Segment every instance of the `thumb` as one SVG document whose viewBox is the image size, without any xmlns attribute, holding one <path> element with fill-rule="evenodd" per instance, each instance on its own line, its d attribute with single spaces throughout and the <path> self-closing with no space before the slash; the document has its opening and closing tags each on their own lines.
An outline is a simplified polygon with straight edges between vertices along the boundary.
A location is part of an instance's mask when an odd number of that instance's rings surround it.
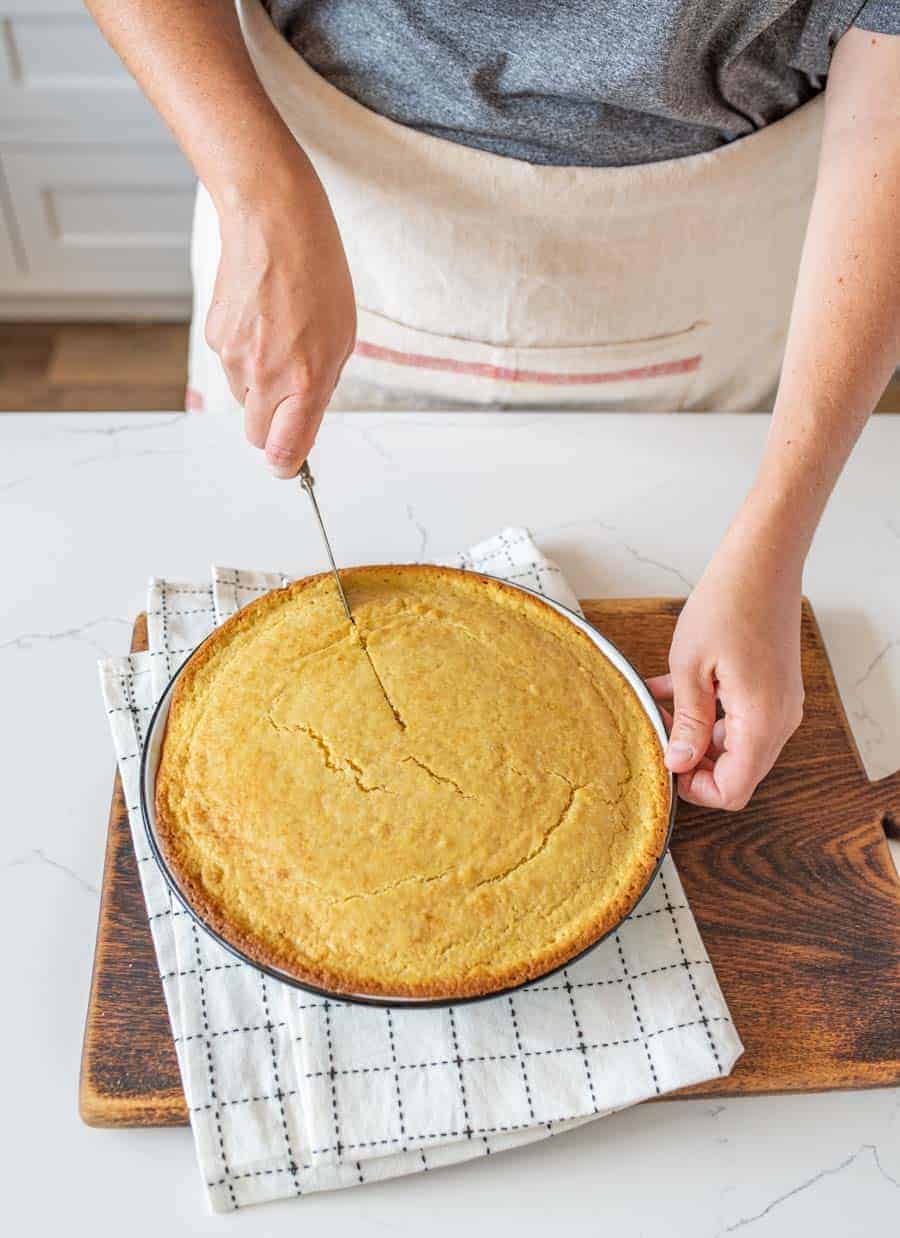
<svg viewBox="0 0 900 1238">
<path fill-rule="evenodd" d="M 270 468 L 277 478 L 293 478 L 311 449 L 324 409 L 324 405 L 311 403 L 310 399 L 298 394 L 292 394 L 280 400 L 274 410 L 265 443 L 265 455 Z"/>
<path fill-rule="evenodd" d="M 705 676 L 698 664 L 694 663 L 680 669 L 673 669 L 673 720 L 665 757 L 666 766 L 674 772 L 682 773 L 694 769 L 702 759 L 710 744 L 716 716 L 716 694 L 712 675 Z"/>
</svg>

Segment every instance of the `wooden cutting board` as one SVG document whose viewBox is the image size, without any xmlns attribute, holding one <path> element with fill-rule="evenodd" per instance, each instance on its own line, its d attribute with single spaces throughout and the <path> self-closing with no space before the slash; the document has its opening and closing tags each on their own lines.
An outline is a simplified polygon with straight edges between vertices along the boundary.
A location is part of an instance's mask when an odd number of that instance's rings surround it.
<svg viewBox="0 0 900 1238">
<path fill-rule="evenodd" d="M 672 848 L 688 897 L 746 1050 L 731 1076 L 688 1089 L 686 1095 L 705 1096 L 883 1086 L 900 1082 L 900 886 L 884 836 L 900 823 L 900 772 L 878 783 L 869 782 L 862 769 L 812 610 L 804 603 L 802 653 L 807 700 L 805 721 L 748 808 L 734 816 L 680 807 Z M 183 1125 L 187 1114 L 140 887 L 121 787 L 117 776 L 111 808 L 94 967 L 85 1032 L 80 1087 L 80 1109 L 83 1120 L 95 1126 Z M 672 599 L 583 601 L 586 617 L 621 649 L 645 676 L 664 672 L 669 642 L 682 602 Z M 133 650 L 146 649 L 146 622 L 142 615 L 135 624 Z"/>
</svg>

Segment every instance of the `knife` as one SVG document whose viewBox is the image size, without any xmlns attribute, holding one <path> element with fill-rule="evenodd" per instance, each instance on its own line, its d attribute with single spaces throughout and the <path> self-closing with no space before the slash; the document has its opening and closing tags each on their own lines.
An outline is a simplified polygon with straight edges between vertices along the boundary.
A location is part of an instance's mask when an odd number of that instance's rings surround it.
<svg viewBox="0 0 900 1238">
<path fill-rule="evenodd" d="M 299 471 L 299 478 L 301 486 L 309 496 L 331 567 L 339 596 L 347 618 L 351 625 L 356 626 L 339 574 L 332 549 L 314 491 L 314 479 L 307 461 L 304 462 Z"/>
<path fill-rule="evenodd" d="M 308 464 L 305 460 L 299 472 L 300 484 L 309 496 L 331 566 L 336 586 L 344 611 L 363 654 L 368 662 L 369 666 L 387 705 L 401 730 L 406 730 L 407 726 L 390 697 L 369 651 L 365 637 L 357 625 L 352 613 L 342 584 L 333 553 L 314 491 L 314 479 Z"/>
</svg>

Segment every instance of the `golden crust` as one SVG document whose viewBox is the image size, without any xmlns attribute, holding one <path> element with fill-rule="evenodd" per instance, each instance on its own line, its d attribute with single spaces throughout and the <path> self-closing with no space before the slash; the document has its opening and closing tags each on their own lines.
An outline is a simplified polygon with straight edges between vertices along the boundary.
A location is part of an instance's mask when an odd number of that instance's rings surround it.
<svg viewBox="0 0 900 1238">
<path fill-rule="evenodd" d="M 360 633 L 345 622 L 329 575 L 311 577 L 260 598 L 220 627 L 186 664 L 174 690 L 156 783 L 156 828 L 162 851 L 186 897 L 210 927 L 256 962 L 333 992 L 388 997 L 453 998 L 488 994 L 534 979 L 573 958 L 620 922 L 643 892 L 666 842 L 670 783 L 654 729 L 631 687 L 584 633 L 544 602 L 489 577 L 430 566 L 354 568 L 341 573 Z"/>
</svg>

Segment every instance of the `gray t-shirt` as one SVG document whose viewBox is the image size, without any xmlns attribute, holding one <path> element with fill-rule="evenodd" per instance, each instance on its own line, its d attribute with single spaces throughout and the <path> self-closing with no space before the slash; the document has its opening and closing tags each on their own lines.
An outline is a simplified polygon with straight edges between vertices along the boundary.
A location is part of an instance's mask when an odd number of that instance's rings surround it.
<svg viewBox="0 0 900 1238">
<path fill-rule="evenodd" d="M 713 149 L 783 117 L 822 90 L 835 44 L 852 24 L 888 34 L 900 34 L 900 0 L 593 0 L 263 0 L 276 26 L 319 75 L 366 107 L 397 122 L 462 144 L 539 164 L 621 166 L 679 157 Z"/>
</svg>

